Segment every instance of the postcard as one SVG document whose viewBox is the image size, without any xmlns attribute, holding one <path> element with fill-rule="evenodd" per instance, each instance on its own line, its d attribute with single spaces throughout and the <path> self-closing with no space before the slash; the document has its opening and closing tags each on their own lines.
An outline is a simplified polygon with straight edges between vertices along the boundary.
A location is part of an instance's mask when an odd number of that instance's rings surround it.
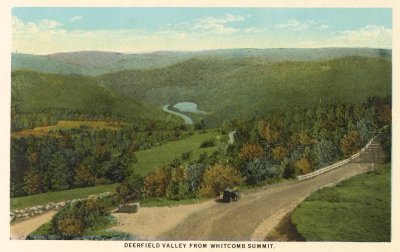
<svg viewBox="0 0 400 252">
<path fill-rule="evenodd" d="M 4 171 L 4 245 L 11 251 L 96 250 L 100 251 L 157 250 L 289 251 L 310 250 L 347 251 L 362 250 L 395 251 L 399 240 L 397 211 L 396 156 L 396 84 L 398 69 L 398 20 L 399 4 L 392 1 L 371 1 L 352 3 L 341 1 L 293 1 L 283 3 L 276 1 L 249 1 L 187 3 L 179 1 L 122 2 L 77 1 L 57 3 L 45 1 L 12 1 L 2 4 L 4 35 L 1 50 L 3 58 L 2 157 Z"/>
</svg>

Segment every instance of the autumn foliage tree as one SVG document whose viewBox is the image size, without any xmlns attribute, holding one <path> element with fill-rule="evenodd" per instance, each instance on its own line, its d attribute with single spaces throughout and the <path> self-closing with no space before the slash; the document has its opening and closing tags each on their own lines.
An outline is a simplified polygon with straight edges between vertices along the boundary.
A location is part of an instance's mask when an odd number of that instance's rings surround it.
<svg viewBox="0 0 400 252">
<path fill-rule="evenodd" d="M 341 147 L 342 151 L 345 156 L 350 156 L 354 153 L 356 152 L 362 147 L 360 134 L 358 131 L 352 130 L 342 138 L 341 143 Z"/>
<path fill-rule="evenodd" d="M 294 166 L 295 170 L 295 174 L 298 175 L 306 174 L 311 172 L 312 170 L 312 165 L 308 159 L 303 157 L 295 162 Z"/>
<path fill-rule="evenodd" d="M 272 158 L 276 161 L 282 161 L 288 154 L 288 150 L 284 147 L 280 145 L 279 146 L 272 148 Z"/>
<path fill-rule="evenodd" d="M 167 168 L 164 167 L 162 168 L 157 169 L 146 177 L 144 183 L 144 190 L 147 197 L 162 197 L 166 195 L 166 191 L 168 186 L 170 177 L 170 173 Z"/>
<path fill-rule="evenodd" d="M 240 155 L 239 153 L 240 158 L 244 160 L 249 161 L 253 160 L 257 158 L 261 158 L 264 156 L 264 152 L 261 146 L 260 146 L 256 144 L 252 144 L 248 143 L 240 150 Z"/>
<path fill-rule="evenodd" d="M 203 179 L 203 182 L 199 191 L 200 195 L 209 197 L 212 196 L 217 196 L 227 187 L 231 187 L 236 186 L 242 183 L 244 179 L 243 179 L 238 170 L 228 165 L 220 164 L 216 164 L 205 171 Z"/>
<path fill-rule="evenodd" d="M 264 121 L 260 121 L 258 127 L 259 133 L 263 139 L 264 139 L 270 144 L 274 144 L 278 142 L 280 136 L 278 131 L 272 129 L 272 128 L 268 123 Z"/>
</svg>

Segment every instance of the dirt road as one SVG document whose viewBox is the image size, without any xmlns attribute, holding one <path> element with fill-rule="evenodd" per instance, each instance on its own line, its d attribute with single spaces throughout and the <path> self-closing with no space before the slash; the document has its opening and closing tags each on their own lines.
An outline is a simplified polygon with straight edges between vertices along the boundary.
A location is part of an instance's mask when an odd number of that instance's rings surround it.
<svg viewBox="0 0 400 252">
<path fill-rule="evenodd" d="M 218 202 L 214 200 L 195 205 L 171 207 L 143 208 L 136 214 L 115 214 L 119 219 L 119 224 L 114 229 L 130 233 L 143 240 L 259 240 L 263 240 L 266 235 L 281 219 L 287 213 L 291 211 L 307 196 L 320 188 L 340 181 L 371 169 L 371 163 L 351 163 L 306 181 L 294 181 L 268 186 L 245 192 L 239 201 L 228 204 Z"/>
<path fill-rule="evenodd" d="M 54 215 L 55 215 L 56 211 L 51 211 L 46 213 L 32 218 L 15 224 L 10 225 L 10 239 L 25 239 L 28 235 L 34 231 L 42 225 L 51 220 Z"/>
</svg>

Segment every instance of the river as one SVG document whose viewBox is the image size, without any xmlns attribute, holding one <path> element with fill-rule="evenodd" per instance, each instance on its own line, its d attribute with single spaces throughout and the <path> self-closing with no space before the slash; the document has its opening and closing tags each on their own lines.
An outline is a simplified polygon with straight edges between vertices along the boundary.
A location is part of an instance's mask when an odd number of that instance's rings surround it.
<svg viewBox="0 0 400 252">
<path fill-rule="evenodd" d="M 165 112 L 181 117 L 183 119 L 184 119 L 185 124 L 191 125 L 193 124 L 193 120 L 191 118 L 184 114 L 174 111 L 168 109 L 170 105 L 168 104 L 167 104 L 163 106 L 162 110 Z"/>
</svg>

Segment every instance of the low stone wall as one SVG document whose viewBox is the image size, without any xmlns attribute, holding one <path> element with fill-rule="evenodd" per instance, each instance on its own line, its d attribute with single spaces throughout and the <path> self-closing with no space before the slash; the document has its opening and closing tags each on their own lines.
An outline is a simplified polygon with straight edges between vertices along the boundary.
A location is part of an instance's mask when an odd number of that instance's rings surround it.
<svg viewBox="0 0 400 252">
<path fill-rule="evenodd" d="M 84 200 L 89 199 L 99 199 L 108 197 L 112 195 L 113 194 L 109 192 L 105 192 L 105 193 L 93 195 L 90 195 L 86 198 L 81 198 L 64 201 L 47 203 L 43 205 L 40 205 L 27 208 L 19 209 L 14 209 L 16 210 L 10 212 L 10 222 L 14 221 L 15 220 L 28 219 L 52 210 L 58 210 L 64 207 L 65 205 L 70 204 L 74 204 L 75 202 Z"/>
</svg>

